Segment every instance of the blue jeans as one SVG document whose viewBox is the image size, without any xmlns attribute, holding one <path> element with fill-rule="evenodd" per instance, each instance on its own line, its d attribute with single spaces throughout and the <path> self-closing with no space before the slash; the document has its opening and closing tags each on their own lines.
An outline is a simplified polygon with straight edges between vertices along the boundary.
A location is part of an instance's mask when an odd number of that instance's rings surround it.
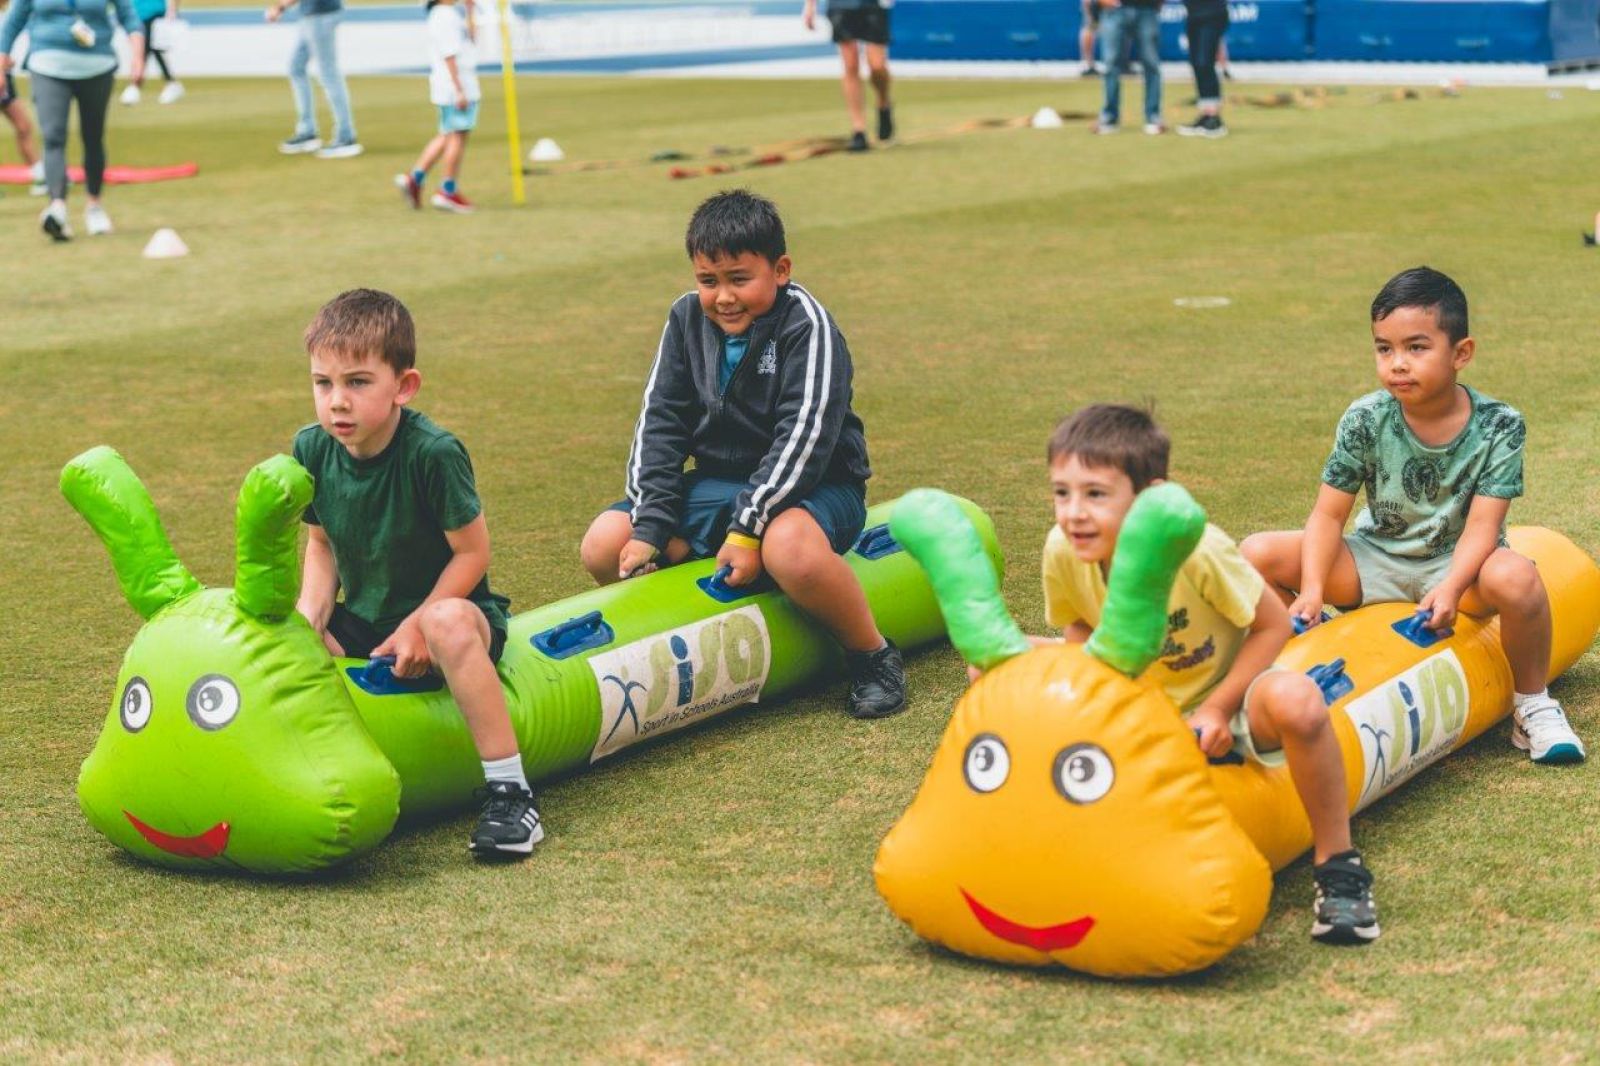
<svg viewBox="0 0 1600 1066">
<path fill-rule="evenodd" d="M 301 15 L 299 22 L 299 39 L 290 60 L 289 75 L 297 112 L 296 136 L 313 136 L 318 132 L 308 71 L 309 61 L 314 53 L 317 63 L 318 77 L 334 115 L 336 142 L 353 142 L 356 138 L 345 79 L 340 71 L 337 58 L 336 31 L 342 12 L 335 11 L 323 14 Z"/>
<path fill-rule="evenodd" d="M 1135 8 L 1124 5 L 1105 10 L 1101 18 L 1100 32 L 1106 63 L 1104 82 L 1104 101 L 1101 116 L 1102 125 L 1116 125 L 1120 118 L 1121 76 L 1130 44 L 1136 45 L 1143 68 L 1145 122 L 1155 123 L 1161 120 L 1161 84 L 1159 64 L 1160 14 L 1157 8 Z"/>
</svg>

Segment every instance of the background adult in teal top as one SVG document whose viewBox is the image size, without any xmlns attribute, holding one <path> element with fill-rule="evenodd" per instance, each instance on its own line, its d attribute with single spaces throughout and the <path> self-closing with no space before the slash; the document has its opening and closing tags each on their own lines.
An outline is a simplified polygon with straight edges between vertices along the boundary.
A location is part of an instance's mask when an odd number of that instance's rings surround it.
<svg viewBox="0 0 1600 1066">
<path fill-rule="evenodd" d="M 162 104 L 174 103 L 183 96 L 185 91 L 182 83 L 173 76 L 164 51 L 156 46 L 156 20 L 163 18 L 177 19 L 179 15 L 179 0 L 139 0 L 132 0 L 136 14 L 143 25 L 145 37 L 145 47 L 143 53 L 146 67 L 153 56 L 158 65 L 166 84 L 159 98 Z M 123 105 L 134 105 L 140 102 L 142 94 L 142 78 L 131 79 L 120 98 Z"/>
<path fill-rule="evenodd" d="M 25 65 L 30 74 L 35 105 L 43 135 L 46 184 L 51 199 L 40 219 L 43 230 L 57 241 L 71 239 L 66 210 L 67 181 L 65 151 L 71 102 L 77 100 L 89 202 L 85 212 L 86 230 L 92 235 L 111 233 L 112 225 L 100 201 L 105 166 L 104 125 L 118 61 L 112 47 L 113 29 L 107 0 L 16 0 L 0 29 L 0 77 L 9 72 L 12 64 L 9 52 L 24 29 L 29 33 L 30 45 Z M 129 34 L 132 57 L 129 69 L 134 80 L 142 78 L 144 39 L 142 27 L 129 0 L 114 0 L 117 21 Z"/>
</svg>

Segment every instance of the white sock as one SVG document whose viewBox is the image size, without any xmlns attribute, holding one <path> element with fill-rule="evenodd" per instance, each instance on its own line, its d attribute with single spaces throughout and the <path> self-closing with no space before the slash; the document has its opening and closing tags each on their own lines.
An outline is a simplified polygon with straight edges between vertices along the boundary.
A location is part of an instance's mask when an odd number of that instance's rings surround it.
<svg viewBox="0 0 1600 1066">
<path fill-rule="evenodd" d="M 523 770 L 520 754 L 515 754 L 496 760 L 483 760 L 482 765 L 486 782 L 501 781 L 515 783 L 524 790 L 531 792 L 531 788 Z"/>
<path fill-rule="evenodd" d="M 1530 701 L 1548 699 L 1548 690 L 1545 688 L 1536 693 L 1526 694 L 1518 692 L 1514 692 L 1513 700 L 1515 709 L 1521 709 Z"/>
</svg>

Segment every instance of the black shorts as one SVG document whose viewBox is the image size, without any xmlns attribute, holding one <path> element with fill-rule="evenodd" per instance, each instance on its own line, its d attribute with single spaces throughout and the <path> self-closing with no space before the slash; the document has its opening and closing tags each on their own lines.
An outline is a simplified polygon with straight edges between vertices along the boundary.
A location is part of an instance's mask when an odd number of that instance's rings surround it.
<svg viewBox="0 0 1600 1066">
<path fill-rule="evenodd" d="M 15 83 L 12 73 L 8 71 L 4 76 L 3 81 L 0 85 L 0 109 L 6 108 L 17 99 Z"/>
<path fill-rule="evenodd" d="M 839 10 L 830 9 L 827 14 L 833 30 L 832 40 L 836 43 L 858 41 L 885 46 L 889 45 L 890 33 L 889 10 L 878 6 L 866 6 L 858 8 Z"/>
<path fill-rule="evenodd" d="M 334 608 L 327 629 L 343 650 L 346 657 L 363 659 L 370 658 L 373 650 L 391 635 L 392 631 L 384 632 L 348 610 L 339 602 Z M 503 653 L 507 637 L 506 632 L 491 625 L 491 638 L 488 655 L 493 663 L 498 663 Z"/>
</svg>

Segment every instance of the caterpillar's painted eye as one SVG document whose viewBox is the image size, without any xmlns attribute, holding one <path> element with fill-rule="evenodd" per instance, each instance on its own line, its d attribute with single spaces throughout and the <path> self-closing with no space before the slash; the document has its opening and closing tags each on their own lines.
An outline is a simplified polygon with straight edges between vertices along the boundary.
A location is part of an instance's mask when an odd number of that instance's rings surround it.
<svg viewBox="0 0 1600 1066">
<path fill-rule="evenodd" d="M 131 677 L 123 691 L 119 706 L 121 722 L 126 730 L 131 733 L 136 733 L 143 729 L 150 719 L 153 708 L 152 696 L 146 681 L 139 676 Z"/>
<path fill-rule="evenodd" d="M 1070 746 L 1059 753 L 1055 761 L 1054 772 L 1055 786 L 1066 799 L 1076 804 L 1090 804 L 1104 797 L 1114 784 L 1115 774 L 1111 759 L 1098 745 L 1081 743 Z"/>
<path fill-rule="evenodd" d="M 192 685 L 188 693 L 186 707 L 189 715 L 195 724 L 206 730 L 217 730 L 226 726 L 234 719 L 240 708 L 240 694 L 234 683 L 226 677 L 218 674 L 204 675 Z"/>
<path fill-rule="evenodd" d="M 967 782 L 972 789 L 980 793 L 990 793 L 1001 787 L 1007 779 L 1009 772 L 1009 752 L 999 737 L 992 734 L 981 734 L 970 742 L 966 754 L 964 771 Z"/>
</svg>

